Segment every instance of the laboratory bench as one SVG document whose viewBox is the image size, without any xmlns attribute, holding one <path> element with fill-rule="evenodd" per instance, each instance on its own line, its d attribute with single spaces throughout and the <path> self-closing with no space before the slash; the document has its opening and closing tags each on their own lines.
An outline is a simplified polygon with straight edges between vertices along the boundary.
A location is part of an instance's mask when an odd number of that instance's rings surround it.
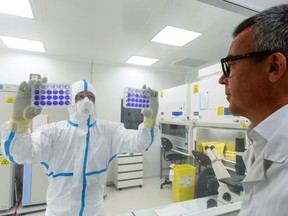
<svg viewBox="0 0 288 216">
<path fill-rule="evenodd" d="M 179 216 L 183 215 L 188 216 L 215 216 L 219 215 L 226 216 L 234 216 L 238 215 L 240 210 L 241 202 L 237 202 L 229 204 L 223 204 L 217 200 L 217 195 L 210 196 L 187 201 L 179 202 L 163 206 L 156 207 L 148 209 L 139 210 L 128 212 L 118 216 Z M 218 206 L 208 208 L 209 204 L 213 200 Z"/>
</svg>

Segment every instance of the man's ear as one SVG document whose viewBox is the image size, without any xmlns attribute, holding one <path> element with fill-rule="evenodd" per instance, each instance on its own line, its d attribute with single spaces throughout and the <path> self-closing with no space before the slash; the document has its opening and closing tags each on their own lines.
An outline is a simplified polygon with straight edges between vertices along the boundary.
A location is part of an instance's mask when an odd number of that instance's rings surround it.
<svg viewBox="0 0 288 216">
<path fill-rule="evenodd" d="M 285 73 L 287 69 L 287 60 L 285 56 L 280 52 L 274 52 L 270 57 L 269 73 L 268 77 L 271 83 L 272 82 L 277 82 Z"/>
</svg>

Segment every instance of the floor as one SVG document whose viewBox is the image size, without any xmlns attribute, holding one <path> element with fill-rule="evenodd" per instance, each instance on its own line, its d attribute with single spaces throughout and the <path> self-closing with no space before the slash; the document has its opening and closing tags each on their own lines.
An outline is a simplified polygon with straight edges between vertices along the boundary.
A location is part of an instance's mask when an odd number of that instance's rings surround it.
<svg viewBox="0 0 288 216">
<path fill-rule="evenodd" d="M 106 192 L 107 196 L 104 202 L 105 216 L 117 216 L 120 214 L 142 209 L 160 206 L 168 204 L 173 202 L 172 197 L 172 189 L 171 185 L 167 185 L 160 189 L 160 184 L 165 180 L 158 177 L 156 178 L 152 178 L 144 179 L 144 183 L 142 188 L 138 187 L 134 187 L 126 188 L 119 190 L 114 186 L 106 186 Z M 40 212 L 25 214 L 25 216 L 44 216 L 46 212 Z"/>
</svg>

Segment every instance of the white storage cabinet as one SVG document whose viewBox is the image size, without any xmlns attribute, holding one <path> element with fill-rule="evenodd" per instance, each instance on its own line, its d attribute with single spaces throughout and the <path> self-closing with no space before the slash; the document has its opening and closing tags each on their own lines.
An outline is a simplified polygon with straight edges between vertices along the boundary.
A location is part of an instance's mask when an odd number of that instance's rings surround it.
<svg viewBox="0 0 288 216">
<path fill-rule="evenodd" d="M 114 185 L 119 189 L 125 188 L 128 187 L 137 186 L 142 187 L 143 183 L 143 154 L 138 153 L 140 154 L 121 154 L 116 157 L 114 164 Z"/>
</svg>

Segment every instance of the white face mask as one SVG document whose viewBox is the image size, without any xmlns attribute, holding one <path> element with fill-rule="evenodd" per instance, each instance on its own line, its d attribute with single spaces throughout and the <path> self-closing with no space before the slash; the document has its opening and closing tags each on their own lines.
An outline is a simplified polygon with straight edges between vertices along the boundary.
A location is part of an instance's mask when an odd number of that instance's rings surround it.
<svg viewBox="0 0 288 216">
<path fill-rule="evenodd" d="M 86 97 L 85 98 L 81 100 L 76 103 L 76 107 L 77 113 L 83 116 L 87 116 L 93 113 L 94 105 L 94 103 Z"/>
</svg>

